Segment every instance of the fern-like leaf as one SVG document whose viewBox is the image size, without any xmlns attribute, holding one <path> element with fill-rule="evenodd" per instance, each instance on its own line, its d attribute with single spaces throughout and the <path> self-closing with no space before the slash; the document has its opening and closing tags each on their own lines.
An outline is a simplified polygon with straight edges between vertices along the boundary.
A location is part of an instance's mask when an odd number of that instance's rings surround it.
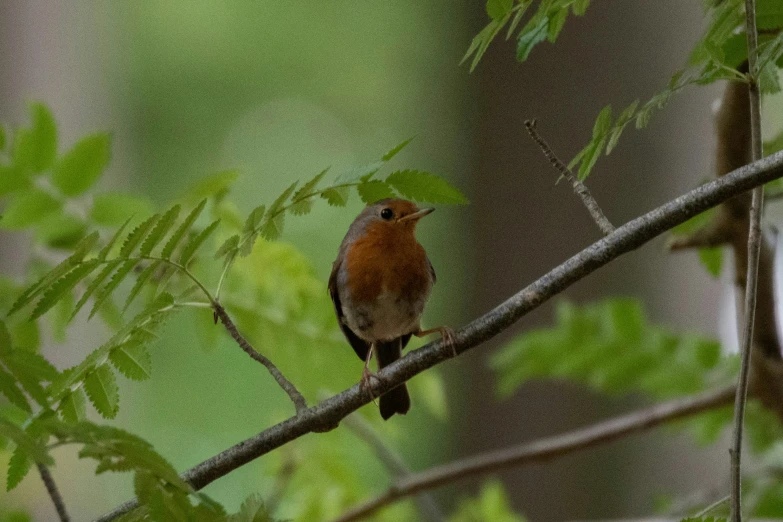
<svg viewBox="0 0 783 522">
<path fill-rule="evenodd" d="M 24 394 L 20 389 L 16 380 L 11 374 L 0 368 L 0 394 L 4 395 L 10 402 L 26 412 L 31 413 L 32 411 L 27 399 Z"/>
<path fill-rule="evenodd" d="M 81 262 L 92 249 L 99 239 L 98 233 L 94 232 L 83 239 L 78 243 L 73 254 L 57 265 L 36 283 L 27 289 L 16 301 L 12 306 L 8 314 L 9 316 L 16 312 L 29 303 L 42 292 L 46 290 L 49 286 L 67 273 L 73 268 Z"/>
<path fill-rule="evenodd" d="M 9 492 L 16 488 L 19 485 L 29 472 L 32 466 L 32 461 L 24 451 L 17 447 L 14 451 L 10 458 L 7 473 L 7 491 Z"/>
<path fill-rule="evenodd" d="M 110 359 L 115 368 L 125 376 L 130 379 L 139 381 L 148 379 L 151 374 L 151 361 L 150 354 L 143 345 L 135 342 L 129 342 L 119 346 L 111 351 L 110 355 Z"/>
<path fill-rule="evenodd" d="M 211 235 L 217 228 L 219 224 L 219 220 L 216 220 L 206 228 L 191 239 L 183 249 L 179 259 L 179 264 L 186 267 L 198 249 Z"/>
<path fill-rule="evenodd" d="M 112 370 L 107 364 L 103 364 L 90 373 L 85 380 L 84 387 L 88 397 L 98 413 L 104 417 L 110 419 L 115 417 L 118 411 L 119 401 L 118 389 L 115 376 Z"/>
<path fill-rule="evenodd" d="M 128 218 L 117 230 L 106 244 L 101 250 L 98 255 L 98 259 L 102 261 L 106 259 L 114 246 L 118 241 L 130 222 L 132 218 Z"/>
<path fill-rule="evenodd" d="M 130 232 L 125 239 L 118 255 L 119 258 L 124 259 L 128 258 L 142 241 L 150 230 L 160 218 L 160 214 L 155 214 L 140 224 Z"/>
<path fill-rule="evenodd" d="M 34 309 L 31 316 L 31 320 L 36 319 L 41 316 L 49 310 L 61 299 L 67 295 L 70 295 L 71 290 L 97 268 L 99 264 L 99 260 L 90 260 L 79 265 L 57 281 L 44 292 L 43 297 L 39 300 Z"/>
<path fill-rule="evenodd" d="M 120 267 L 112 276 L 108 284 L 99 290 L 92 308 L 88 317 L 89 320 L 94 316 L 111 295 L 114 291 L 137 264 L 137 260 L 129 260 L 123 262 Z"/>
<path fill-rule="evenodd" d="M 432 203 L 453 204 L 466 204 L 468 200 L 459 189 L 455 188 L 441 178 L 428 172 L 412 170 L 395 171 L 386 178 L 387 183 L 404 196 L 415 201 L 424 201 Z"/>
<path fill-rule="evenodd" d="M 390 198 L 394 196 L 394 192 L 386 182 L 378 180 L 370 180 L 370 181 L 357 185 L 357 190 L 363 202 L 369 205 L 385 198 Z"/>
<path fill-rule="evenodd" d="M 176 221 L 179 215 L 181 209 L 180 205 L 175 205 L 162 215 L 162 216 L 156 223 L 151 232 L 147 235 L 142 244 L 139 255 L 142 257 L 148 256 L 169 231 Z"/>
<path fill-rule="evenodd" d="M 291 200 L 295 203 L 311 196 L 315 194 L 315 189 L 319 182 L 325 175 L 329 170 L 328 166 L 327 168 L 323 170 L 313 178 L 297 190 L 293 196 Z"/>
<path fill-rule="evenodd" d="M 144 286 L 159 268 L 162 262 L 161 260 L 155 260 L 140 273 L 126 300 L 123 310 L 126 310 L 142 290 Z"/>
<path fill-rule="evenodd" d="M 84 420 L 86 416 L 86 398 L 84 392 L 81 388 L 78 388 L 66 394 L 60 401 L 57 411 L 64 422 L 72 423 L 76 423 Z"/>
<path fill-rule="evenodd" d="M 388 162 L 407 146 L 415 137 L 411 137 L 397 145 L 381 157 L 384 162 Z"/>
<path fill-rule="evenodd" d="M 111 274 L 121 262 L 120 260 L 114 260 L 107 263 L 101 272 L 91 281 L 75 306 L 69 320 L 73 320 L 73 319 L 88 301 L 88 300 Z"/>
<path fill-rule="evenodd" d="M 268 216 L 259 233 L 267 240 L 274 240 L 278 238 L 282 235 L 285 219 L 285 213 L 280 212 L 272 217 Z"/>
<path fill-rule="evenodd" d="M 327 200 L 327 203 L 331 206 L 343 207 L 347 205 L 349 194 L 348 187 L 342 186 L 325 189 L 321 194 L 321 197 Z"/>
<path fill-rule="evenodd" d="M 161 258 L 168 260 L 170 259 L 179 243 L 182 239 L 186 235 L 205 207 L 208 199 L 203 199 L 191 212 L 171 236 L 165 246 L 161 254 Z"/>
</svg>

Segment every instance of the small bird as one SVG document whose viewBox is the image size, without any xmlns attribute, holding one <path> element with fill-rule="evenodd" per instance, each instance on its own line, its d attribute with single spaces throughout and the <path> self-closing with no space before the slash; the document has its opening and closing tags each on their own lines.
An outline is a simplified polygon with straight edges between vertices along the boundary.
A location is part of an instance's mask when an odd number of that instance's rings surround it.
<svg viewBox="0 0 783 522">
<path fill-rule="evenodd" d="M 432 212 L 433 208 L 420 209 L 412 202 L 400 199 L 384 199 L 366 207 L 353 222 L 341 244 L 329 278 L 328 289 L 333 302 L 340 327 L 357 355 L 364 363 L 361 384 L 369 390 L 369 379 L 374 375 L 368 368 L 374 351 L 377 355 L 379 370 L 398 360 L 412 335 L 420 337 L 439 332 L 445 342 L 453 346 L 453 333 L 447 326 L 421 331 L 420 319 L 437 277 L 423 247 L 415 239 L 415 228 L 420 219 Z M 386 420 L 396 413 L 406 414 L 411 406 L 406 384 L 402 384 L 381 396 L 379 402 L 380 415 Z"/>
</svg>

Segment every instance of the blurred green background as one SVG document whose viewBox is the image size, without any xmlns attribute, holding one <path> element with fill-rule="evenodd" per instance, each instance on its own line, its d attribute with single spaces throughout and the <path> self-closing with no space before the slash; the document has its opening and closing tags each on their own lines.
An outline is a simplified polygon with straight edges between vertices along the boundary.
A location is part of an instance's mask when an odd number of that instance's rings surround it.
<svg viewBox="0 0 783 522">
<path fill-rule="evenodd" d="M 395 161 L 394 168 L 414 167 L 438 173 L 466 192 L 473 205 L 440 209 L 418 228 L 420 235 L 440 278 L 424 322 L 460 327 L 599 236 L 581 207 L 524 135 L 523 120 L 537 116 L 543 133 L 565 158 L 583 146 L 599 108 L 652 94 L 684 62 L 703 24 L 699 2 L 597 2 L 584 19 L 570 20 L 557 46 L 541 45 L 526 64 L 515 63 L 513 43 L 496 42 L 474 74 L 458 64 L 471 39 L 487 22 L 483 2 L 409 1 L 135 1 L 61 3 L 0 1 L 0 68 L 0 119 L 7 123 L 24 121 L 27 100 L 49 103 L 58 121 L 62 148 L 89 131 L 111 130 L 114 157 L 101 188 L 129 190 L 164 205 L 202 175 L 236 167 L 241 173 L 230 195 L 241 215 L 276 196 L 295 179 L 308 179 L 329 165 L 335 172 L 372 161 L 405 138 L 417 137 Z M 153 379 L 145 384 L 122 382 L 119 424 L 145 437 L 179 469 L 185 469 L 289 415 L 291 407 L 269 377 L 221 334 L 217 346 L 204 348 L 204 322 L 183 313 L 153 350 Z M 379 424 L 373 405 L 364 410 L 416 470 L 444 460 L 572 428 L 637 404 L 636 399 L 605 398 L 566 383 L 532 383 L 511 399 L 498 403 L 485 361 L 495 343 L 416 379 L 412 414 Z M 696 450 L 688 438 L 663 433 L 568 457 L 549 465 L 501 474 L 515 508 L 535 521 L 650 513 L 654 496 L 703 487 L 703 477 L 725 467 L 723 449 Z M 592 190 L 614 222 L 618 224 L 694 186 L 710 171 L 713 144 L 710 106 L 720 88 L 713 86 L 684 93 L 642 133 L 630 132 L 591 179 Z M 719 310 L 731 298 L 724 283 L 708 280 L 695 258 L 664 256 L 655 242 L 568 290 L 576 301 L 618 294 L 643 298 L 654 321 L 720 334 Z M 275 476 L 286 460 L 327 453 L 332 469 L 302 464 L 279 513 L 303 518 L 299 488 L 339 513 L 345 490 L 331 484 L 333 477 L 356 481 L 354 501 L 388 485 L 388 475 L 364 443 L 348 433 L 310 436 L 236 471 L 204 490 L 232 510 L 250 493 L 275 489 Z M 319 203 L 308 217 L 288 219 L 284 238 L 302 253 L 323 289 L 341 237 L 362 205 L 355 197 L 347 210 Z M 92 475 L 93 466 L 62 450 L 55 473 L 76 521 L 97 515 L 130 497 L 130 477 Z M 357 381 L 362 367 L 348 346 L 338 338 L 327 346 L 303 345 L 291 354 L 275 353 L 276 361 L 299 384 L 312 372 L 334 372 L 333 393 Z M 106 333 L 78 323 L 66 346 L 48 342 L 44 350 L 61 368 L 77 363 Z M 42 493 L 40 482 L 28 478 L 12 495 L 0 494 L 2 506 L 25 506 L 44 521 L 52 508 L 35 503 Z M 0 237 L 0 265 L 9 272 L 27 257 L 27 240 L 4 232 Z M 461 496 L 476 493 L 480 480 L 439 492 L 436 499 L 451 510 Z M 548 305 L 518 324 L 515 332 L 552 320 Z"/>
</svg>

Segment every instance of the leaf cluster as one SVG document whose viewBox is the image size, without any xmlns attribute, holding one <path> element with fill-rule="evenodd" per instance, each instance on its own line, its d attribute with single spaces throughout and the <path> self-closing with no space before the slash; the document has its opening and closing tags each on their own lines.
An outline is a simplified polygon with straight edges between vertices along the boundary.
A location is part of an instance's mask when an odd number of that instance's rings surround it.
<svg viewBox="0 0 783 522">
<path fill-rule="evenodd" d="M 519 62 L 526 61 L 535 46 L 545 41 L 555 42 L 570 15 L 583 16 L 589 6 L 591 0 L 541 0 L 536 11 L 530 16 L 516 37 L 517 44 L 516 57 Z M 462 60 L 462 64 L 472 57 L 470 71 L 474 70 L 491 43 L 499 33 L 506 29 L 506 40 L 510 39 L 524 18 L 526 13 L 533 3 L 533 0 L 487 0 L 486 11 L 491 20 L 472 41 Z"/>
<path fill-rule="evenodd" d="M 412 139 L 408 139 L 391 149 L 377 161 L 345 172 L 336 177 L 329 186 L 317 187 L 330 169 L 326 168 L 301 186 L 295 181 L 268 206 L 260 205 L 249 214 L 240 232 L 229 237 L 218 250 L 215 257 L 223 259 L 228 267 L 238 255 L 246 256 L 250 254 L 257 239 L 276 240 L 282 235 L 286 214 L 303 215 L 310 213 L 316 200 L 320 198 L 326 200 L 329 206 L 346 206 L 353 188 L 365 204 L 371 204 L 382 199 L 400 196 L 416 201 L 445 204 L 466 204 L 467 200 L 461 191 L 436 175 L 425 171 L 413 170 L 397 170 L 382 178 L 378 174 L 381 168 L 409 144 Z"/>
</svg>

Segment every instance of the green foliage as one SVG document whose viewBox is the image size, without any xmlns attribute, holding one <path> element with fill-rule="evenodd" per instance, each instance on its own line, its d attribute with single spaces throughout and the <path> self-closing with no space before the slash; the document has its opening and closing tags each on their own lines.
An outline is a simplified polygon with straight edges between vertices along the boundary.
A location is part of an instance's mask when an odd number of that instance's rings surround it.
<svg viewBox="0 0 783 522">
<path fill-rule="evenodd" d="M 39 174 L 50 168 L 55 160 L 57 145 L 57 130 L 53 116 L 46 106 L 40 103 L 34 103 L 29 106 L 32 123 L 31 127 L 18 129 L 14 135 L 12 159 L 22 172 Z"/>
<path fill-rule="evenodd" d="M 229 516 L 226 520 L 226 522 L 275 522 L 274 520 L 268 512 L 261 496 L 256 494 L 247 498 L 242 504 L 238 513 Z"/>
<path fill-rule="evenodd" d="M 712 208 L 695 216 L 683 223 L 673 228 L 670 232 L 674 238 L 690 236 L 705 228 L 709 227 L 718 212 L 718 208 Z M 698 249 L 699 259 L 702 265 L 711 276 L 715 278 L 719 277 L 723 264 L 723 249 L 719 247 L 713 247 L 711 248 L 702 248 Z"/>
<path fill-rule="evenodd" d="M 105 134 L 96 134 L 84 138 L 60 158 L 54 166 L 52 174 L 52 182 L 62 193 L 68 196 L 80 195 L 93 186 L 109 162 L 110 156 L 110 137 Z"/>
<path fill-rule="evenodd" d="M 532 14 L 517 36 L 517 61 L 522 62 L 526 61 L 534 47 L 545 40 L 554 43 L 562 30 L 567 19 L 572 14 L 578 16 L 584 15 L 589 5 L 590 0 L 542 0 L 538 5 L 536 12 Z M 461 63 L 465 62 L 472 56 L 470 71 L 473 71 L 496 36 L 508 25 L 505 39 L 509 39 L 516 30 L 533 1 L 529 0 L 488 0 L 486 6 L 487 13 L 492 20 L 472 41 Z"/>
<path fill-rule="evenodd" d="M 398 154 L 412 139 L 408 139 L 384 154 L 379 161 L 347 171 L 337 176 L 332 185 L 318 190 L 318 185 L 329 169 L 323 170 L 297 190 L 298 182 L 292 183 L 268 208 L 262 204 L 249 214 L 240 233 L 232 235 L 226 239 L 216 254 L 216 258 L 224 258 L 227 269 L 238 255 L 247 256 L 260 236 L 268 240 L 278 239 L 283 233 L 285 214 L 304 215 L 311 211 L 314 200 L 319 197 L 325 199 L 332 206 L 343 206 L 347 204 L 351 188 L 355 188 L 363 202 L 370 204 L 381 199 L 392 197 L 396 194 L 417 201 L 446 204 L 464 204 L 468 201 L 461 192 L 436 175 L 426 172 L 414 170 L 405 170 L 393 172 L 384 179 L 376 178 L 377 174 L 384 165 Z"/>
<path fill-rule="evenodd" d="M 454 514 L 448 518 L 450 522 L 482 522 L 486 521 L 501 522 L 524 522 L 526 519 L 514 513 L 502 484 L 498 481 L 491 481 L 484 484 L 478 497 L 474 499 L 465 499 L 461 500 Z"/>
</svg>

